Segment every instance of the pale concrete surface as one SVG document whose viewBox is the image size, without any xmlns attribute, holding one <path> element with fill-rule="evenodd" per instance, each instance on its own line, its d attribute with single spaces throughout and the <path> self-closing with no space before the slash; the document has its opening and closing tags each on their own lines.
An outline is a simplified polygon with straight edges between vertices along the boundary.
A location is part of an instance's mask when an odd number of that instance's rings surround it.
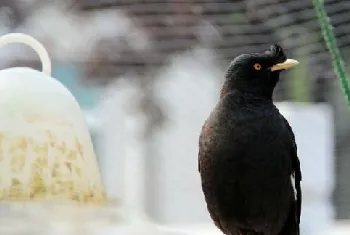
<svg viewBox="0 0 350 235">
<path fill-rule="evenodd" d="M 183 235 L 174 231 L 164 231 L 160 229 L 153 223 L 146 218 L 136 212 L 130 211 L 113 206 L 103 207 L 95 207 L 83 205 L 79 206 L 71 204 L 57 205 L 59 204 L 27 203 L 0 203 L 0 234 L 3 235 L 113 235 Z"/>
<path fill-rule="evenodd" d="M 165 231 L 172 231 L 176 232 L 180 234 L 203 235 L 223 235 L 223 233 L 216 228 L 212 223 L 201 223 L 197 224 L 181 224 L 175 225 L 171 227 L 160 227 Z M 344 222 L 339 222 L 335 223 L 332 227 L 329 227 L 329 228 L 319 232 L 318 235 L 349 235 L 350 233 L 350 221 L 342 221 Z M 305 235 L 306 233 L 301 232 L 301 235 Z"/>
<path fill-rule="evenodd" d="M 31 203 L 0 203 L 0 234 L 3 235 L 195 235 L 223 235 L 212 223 L 180 224 L 171 226 L 157 225 L 138 212 L 124 209 L 114 206 L 104 207 L 78 206 L 70 204 L 59 205 L 55 204 Z M 319 235 L 346 235 L 350 234 L 350 222 L 346 221 L 338 223 L 333 227 L 320 232 Z"/>
</svg>

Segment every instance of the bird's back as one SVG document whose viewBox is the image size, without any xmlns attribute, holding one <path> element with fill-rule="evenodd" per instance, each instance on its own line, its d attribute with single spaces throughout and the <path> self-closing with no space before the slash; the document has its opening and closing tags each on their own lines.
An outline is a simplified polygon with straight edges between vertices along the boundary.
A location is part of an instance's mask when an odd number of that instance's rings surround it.
<svg viewBox="0 0 350 235">
<path fill-rule="evenodd" d="M 240 234 L 245 231 L 253 234 L 276 235 L 282 230 L 291 210 L 294 194 L 290 176 L 292 171 L 293 138 L 284 119 L 272 102 L 244 94 L 231 92 L 222 98 L 203 126 L 199 145 L 199 168 L 201 176 L 203 190 L 210 214 L 218 227 L 228 234 L 233 235 Z"/>
</svg>

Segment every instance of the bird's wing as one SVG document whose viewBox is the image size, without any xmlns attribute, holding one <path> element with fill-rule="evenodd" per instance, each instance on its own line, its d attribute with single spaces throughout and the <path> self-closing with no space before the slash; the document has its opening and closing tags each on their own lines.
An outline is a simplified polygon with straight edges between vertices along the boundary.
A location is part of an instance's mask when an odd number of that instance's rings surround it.
<svg viewBox="0 0 350 235">
<path fill-rule="evenodd" d="M 199 136 L 199 142 L 198 161 L 198 170 L 200 173 L 201 165 L 201 156 L 205 155 L 206 151 L 206 147 L 205 145 L 207 132 L 209 127 L 208 128 L 209 117 L 204 123 L 201 129 L 201 132 Z M 223 231 L 224 231 L 224 229 L 220 222 L 220 218 L 217 214 L 217 212 L 216 210 L 212 210 L 210 214 L 211 218 L 212 218 L 214 223 L 217 227 Z"/>
<path fill-rule="evenodd" d="M 200 158 L 201 152 L 204 147 L 203 138 L 204 134 L 207 121 L 206 120 L 204 124 L 203 124 L 199 138 L 199 144 L 198 159 L 198 170 L 200 173 Z"/>
<path fill-rule="evenodd" d="M 292 168 L 294 179 L 294 184 L 296 192 L 296 219 L 298 223 L 300 223 L 301 207 L 302 197 L 301 186 L 302 174 L 301 176 L 300 162 L 297 153 L 297 147 L 294 134 L 291 127 L 286 119 L 282 116 L 285 123 L 291 136 L 293 144 L 291 151 L 292 161 Z"/>
</svg>

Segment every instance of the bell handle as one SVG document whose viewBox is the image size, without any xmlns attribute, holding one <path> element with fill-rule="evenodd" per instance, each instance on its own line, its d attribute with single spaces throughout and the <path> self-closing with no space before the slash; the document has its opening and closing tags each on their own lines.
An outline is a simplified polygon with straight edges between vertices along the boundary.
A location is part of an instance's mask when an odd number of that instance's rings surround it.
<svg viewBox="0 0 350 235">
<path fill-rule="evenodd" d="M 16 43 L 20 43 L 25 44 L 32 48 L 38 55 L 40 59 L 42 66 L 42 72 L 51 77 L 51 60 L 46 49 L 38 40 L 31 36 L 23 33 L 11 33 L 0 36 L 0 47 L 9 44 Z"/>
</svg>

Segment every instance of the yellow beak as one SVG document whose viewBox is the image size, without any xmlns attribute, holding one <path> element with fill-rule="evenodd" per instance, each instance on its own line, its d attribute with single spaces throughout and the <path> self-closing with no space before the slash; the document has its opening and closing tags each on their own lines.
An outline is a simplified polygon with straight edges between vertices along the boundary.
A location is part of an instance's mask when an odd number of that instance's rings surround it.
<svg viewBox="0 0 350 235">
<path fill-rule="evenodd" d="M 300 63 L 296 60 L 292 59 L 287 59 L 285 62 L 274 65 L 271 67 L 271 71 L 282 70 L 284 70 L 289 69 L 299 64 Z"/>
</svg>

